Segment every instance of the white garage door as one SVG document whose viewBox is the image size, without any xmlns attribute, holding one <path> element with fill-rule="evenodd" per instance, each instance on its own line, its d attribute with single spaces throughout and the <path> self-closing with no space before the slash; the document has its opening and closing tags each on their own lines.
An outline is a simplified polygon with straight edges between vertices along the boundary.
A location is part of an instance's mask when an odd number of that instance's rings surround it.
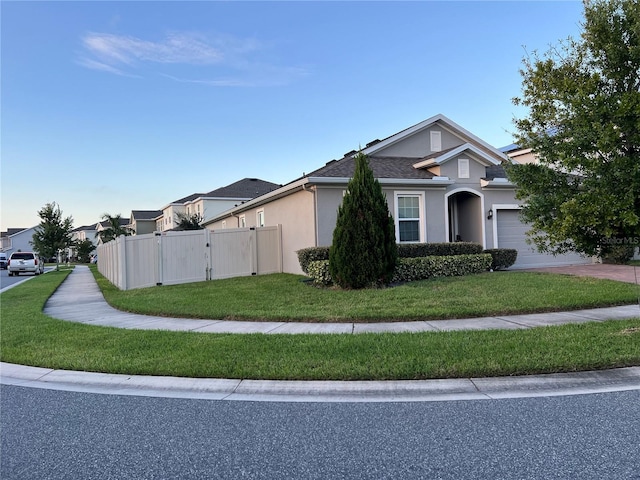
<svg viewBox="0 0 640 480">
<path fill-rule="evenodd" d="M 526 243 L 526 233 L 529 227 L 520 221 L 519 216 L 520 210 L 515 210 L 501 209 L 496 211 L 497 233 L 498 248 L 505 248 L 516 249 L 518 252 L 516 263 L 510 268 L 529 268 L 591 263 L 591 259 L 577 254 L 570 254 L 554 256 L 547 254 L 538 253 L 533 246 Z"/>
</svg>

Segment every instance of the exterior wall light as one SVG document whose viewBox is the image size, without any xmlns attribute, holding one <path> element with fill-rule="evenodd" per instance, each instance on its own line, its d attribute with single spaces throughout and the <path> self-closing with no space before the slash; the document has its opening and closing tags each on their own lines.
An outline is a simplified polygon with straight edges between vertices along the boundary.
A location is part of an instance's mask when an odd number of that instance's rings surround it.
<svg viewBox="0 0 640 480">
<path fill-rule="evenodd" d="M 493 210 L 491 209 L 490 208 L 487 215 L 487 219 L 491 220 L 493 217 Z"/>
</svg>

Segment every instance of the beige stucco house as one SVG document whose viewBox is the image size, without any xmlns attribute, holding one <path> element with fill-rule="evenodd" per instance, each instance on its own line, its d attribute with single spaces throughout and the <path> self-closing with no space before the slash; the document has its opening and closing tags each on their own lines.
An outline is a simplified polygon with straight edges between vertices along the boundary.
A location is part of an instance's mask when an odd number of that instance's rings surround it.
<svg viewBox="0 0 640 480">
<path fill-rule="evenodd" d="M 399 243 L 468 241 L 478 243 L 487 248 L 516 248 L 519 254 L 514 268 L 582 263 L 591 261 L 577 255 L 553 256 L 536 253 L 526 242 L 526 227 L 519 219 L 520 205 L 514 196 L 514 186 L 507 180 L 502 164 L 511 161 L 507 156 L 443 115 L 437 115 L 388 137 L 368 143 L 361 151 L 367 155 L 372 171 L 381 184 L 396 225 L 396 239 Z M 282 225 L 283 270 L 287 272 L 300 273 L 296 251 L 305 247 L 330 245 L 340 203 L 354 171 L 356 151 L 351 151 L 339 160 L 332 160 L 322 167 L 277 189 L 218 214 L 203 224 L 212 229 Z"/>
</svg>

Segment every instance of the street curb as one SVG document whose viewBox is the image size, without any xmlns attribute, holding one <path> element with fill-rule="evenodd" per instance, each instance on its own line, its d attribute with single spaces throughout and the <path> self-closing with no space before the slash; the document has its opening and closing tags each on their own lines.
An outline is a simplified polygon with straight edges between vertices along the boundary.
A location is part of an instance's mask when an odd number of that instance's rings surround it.
<svg viewBox="0 0 640 480">
<path fill-rule="evenodd" d="M 17 365 L 3 362 L 0 366 L 0 384 L 25 387 L 100 394 L 237 401 L 302 402 L 415 402 L 469 400 L 489 400 L 588 394 L 640 390 L 640 367 L 629 367 L 598 371 L 505 377 L 423 380 L 367 381 L 296 381 L 193 378 L 112 374 L 70 371 Z"/>
</svg>

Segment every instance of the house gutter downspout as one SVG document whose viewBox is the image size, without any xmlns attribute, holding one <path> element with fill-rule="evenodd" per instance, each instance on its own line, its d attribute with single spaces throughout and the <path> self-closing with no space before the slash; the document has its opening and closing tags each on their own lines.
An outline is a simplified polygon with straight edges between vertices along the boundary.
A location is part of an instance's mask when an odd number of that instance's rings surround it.
<svg viewBox="0 0 640 480">
<path fill-rule="evenodd" d="M 315 186 L 309 187 L 309 183 L 304 183 L 306 184 L 302 184 L 302 190 L 311 193 L 313 196 L 313 214 L 314 236 L 315 246 L 318 247 L 318 235 L 317 212 L 317 199 L 316 190 Z"/>
</svg>

